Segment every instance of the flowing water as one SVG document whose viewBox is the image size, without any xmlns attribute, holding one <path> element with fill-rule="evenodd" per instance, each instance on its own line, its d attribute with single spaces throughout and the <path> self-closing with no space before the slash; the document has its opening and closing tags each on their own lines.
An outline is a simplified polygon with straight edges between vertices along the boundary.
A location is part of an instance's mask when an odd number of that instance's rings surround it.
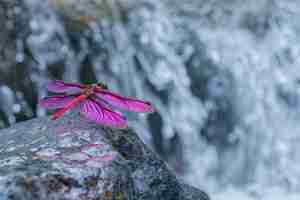
<svg viewBox="0 0 300 200">
<path fill-rule="evenodd" d="M 158 112 L 151 115 L 139 115 L 126 113 L 130 120 L 130 125 L 135 128 L 142 138 L 158 152 L 183 179 L 196 186 L 204 188 L 218 199 L 231 198 L 235 195 L 237 199 L 275 199 L 274 194 L 279 198 L 296 198 L 300 190 L 299 150 L 300 132 L 300 59 L 299 32 L 300 2 L 290 0 L 282 1 L 278 0 L 244 1 L 191 0 L 187 1 L 171 0 L 145 0 L 141 1 L 125 0 L 112 1 L 98 0 L 81 1 L 69 0 L 62 1 L 54 0 L 45 1 L 33 0 L 14 1 L 0 0 L 0 25 L 4 22 L 0 42 L 0 58 L 4 61 L 0 65 L 0 103 L 2 126 L 33 117 L 45 115 L 46 111 L 36 106 L 37 99 L 47 95 L 45 87 L 49 79 L 61 79 L 85 83 L 100 81 L 108 84 L 110 89 L 128 96 L 134 96 L 152 101 Z M 4 40 L 12 40 L 8 45 Z"/>
</svg>

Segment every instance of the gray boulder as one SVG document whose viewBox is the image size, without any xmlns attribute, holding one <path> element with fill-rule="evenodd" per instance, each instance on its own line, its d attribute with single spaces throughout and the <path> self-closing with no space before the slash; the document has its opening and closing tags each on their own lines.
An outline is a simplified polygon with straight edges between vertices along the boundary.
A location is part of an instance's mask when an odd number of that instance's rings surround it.
<svg viewBox="0 0 300 200">
<path fill-rule="evenodd" d="M 1 130 L 0 135 L 1 144 L 0 153 L 0 200 L 36 200 L 54 200 L 58 199 L 71 200 L 93 200 L 159 200 L 209 200 L 208 195 L 200 190 L 182 183 L 176 177 L 160 159 L 150 150 L 145 145 L 131 129 L 120 130 L 104 127 L 87 121 L 75 111 L 57 120 L 52 120 L 48 117 L 38 118 L 18 124 L 10 128 Z"/>
</svg>

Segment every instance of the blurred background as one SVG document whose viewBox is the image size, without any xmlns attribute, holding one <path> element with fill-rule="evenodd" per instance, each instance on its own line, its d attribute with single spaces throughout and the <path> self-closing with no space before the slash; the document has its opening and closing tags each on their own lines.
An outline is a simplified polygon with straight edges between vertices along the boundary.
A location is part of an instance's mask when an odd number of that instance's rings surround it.
<svg viewBox="0 0 300 200">
<path fill-rule="evenodd" d="M 294 0 L 184 0 L 44 0 L 0 0 L 0 127 L 4 128 L 18 122 L 47 114 L 46 110 L 38 107 L 37 100 L 47 95 L 46 87 L 48 80 L 57 79 L 74 82 L 88 83 L 101 82 L 108 84 L 109 88 L 125 96 L 136 97 L 150 101 L 155 105 L 157 112 L 150 115 L 126 113 L 131 125 L 147 144 L 162 157 L 177 174 L 187 182 L 208 192 L 213 199 L 266 200 L 299 199 L 300 195 L 300 129 L 300 1 Z"/>
</svg>

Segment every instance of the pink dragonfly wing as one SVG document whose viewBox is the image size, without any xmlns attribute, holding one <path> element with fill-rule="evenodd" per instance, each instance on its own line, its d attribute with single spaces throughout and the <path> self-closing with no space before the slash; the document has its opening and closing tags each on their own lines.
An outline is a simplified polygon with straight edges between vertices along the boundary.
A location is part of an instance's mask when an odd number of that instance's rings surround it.
<svg viewBox="0 0 300 200">
<path fill-rule="evenodd" d="M 54 96 L 46 97 L 42 99 L 39 101 L 39 105 L 40 105 L 46 108 L 51 109 L 63 108 L 76 97 L 72 95 L 62 95 L 60 96 Z"/>
<path fill-rule="evenodd" d="M 105 101 L 111 105 L 121 109 L 127 110 L 133 112 L 154 112 L 154 109 L 150 102 L 140 100 L 133 98 L 124 97 L 109 91 L 105 90 L 99 90 L 101 91 L 96 91 L 96 96 Z"/>
<path fill-rule="evenodd" d="M 81 103 L 81 107 L 80 110 L 83 115 L 90 120 L 103 125 L 110 126 L 118 128 L 123 128 L 127 127 L 126 119 L 120 114 L 111 110 L 104 105 L 99 102 L 89 99 L 87 99 Z"/>
<path fill-rule="evenodd" d="M 75 83 L 67 83 L 63 81 L 59 80 L 56 80 L 49 82 L 47 90 L 56 93 L 63 93 L 67 92 L 68 93 L 78 93 L 82 92 L 83 88 L 83 86 L 79 84 Z"/>
</svg>

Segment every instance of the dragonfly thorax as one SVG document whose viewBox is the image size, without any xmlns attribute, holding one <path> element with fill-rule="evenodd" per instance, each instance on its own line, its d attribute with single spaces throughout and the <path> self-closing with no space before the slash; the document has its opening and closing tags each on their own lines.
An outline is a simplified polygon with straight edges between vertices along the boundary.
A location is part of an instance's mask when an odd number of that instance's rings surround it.
<svg viewBox="0 0 300 200">
<path fill-rule="evenodd" d="M 83 91 L 84 95 L 89 96 L 93 95 L 94 94 L 96 90 L 103 90 L 108 89 L 107 85 L 100 83 L 96 83 L 98 84 L 94 84 L 86 85 Z"/>
<path fill-rule="evenodd" d="M 89 85 L 85 87 L 83 91 L 83 94 L 87 96 L 90 96 L 94 94 L 94 86 L 93 85 Z"/>
</svg>

